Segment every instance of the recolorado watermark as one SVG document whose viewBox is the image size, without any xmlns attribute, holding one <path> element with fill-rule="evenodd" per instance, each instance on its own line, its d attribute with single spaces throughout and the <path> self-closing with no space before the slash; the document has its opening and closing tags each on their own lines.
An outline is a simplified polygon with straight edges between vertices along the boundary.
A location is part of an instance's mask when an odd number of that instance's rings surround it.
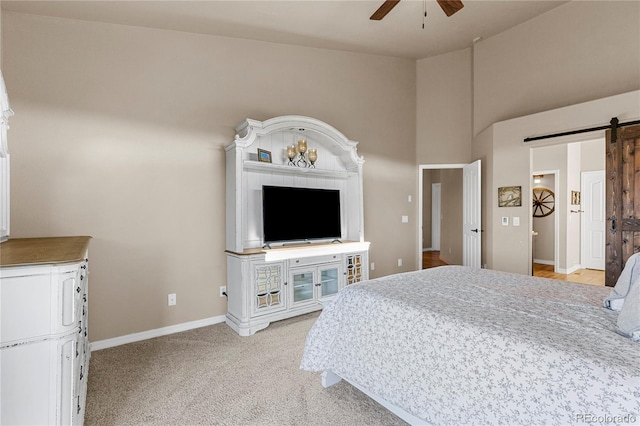
<svg viewBox="0 0 640 426">
<path fill-rule="evenodd" d="M 576 421 L 582 423 L 614 424 L 633 424 L 637 423 L 638 418 L 633 414 L 621 415 L 597 415 L 590 413 L 577 413 L 575 416 Z"/>
</svg>

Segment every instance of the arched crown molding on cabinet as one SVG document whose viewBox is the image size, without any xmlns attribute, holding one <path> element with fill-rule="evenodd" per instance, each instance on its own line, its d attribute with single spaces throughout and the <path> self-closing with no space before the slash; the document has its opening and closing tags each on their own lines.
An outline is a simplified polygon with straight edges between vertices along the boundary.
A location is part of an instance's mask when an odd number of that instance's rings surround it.
<svg viewBox="0 0 640 426">
<path fill-rule="evenodd" d="M 342 160 L 345 169 L 349 171 L 360 171 L 365 159 L 357 154 L 357 142 L 349 139 L 341 132 L 332 126 L 318 119 L 297 115 L 289 115 L 276 117 L 263 121 L 248 119 L 236 127 L 236 135 L 234 145 L 244 148 L 251 146 L 260 137 L 281 132 L 299 135 L 300 138 L 313 139 L 315 143 L 320 143 L 323 147 Z M 233 144 L 226 149 L 233 148 Z"/>
<path fill-rule="evenodd" d="M 226 156 L 227 195 L 226 199 L 227 219 L 227 250 L 240 253 L 247 249 L 259 248 L 265 244 L 262 233 L 262 189 L 264 185 L 340 190 L 341 239 L 347 241 L 364 242 L 363 193 L 363 170 L 364 158 L 357 153 L 357 142 L 349 139 L 341 132 L 329 124 L 314 118 L 297 115 L 277 116 L 264 121 L 246 119 L 237 126 L 234 141 L 225 148 Z M 295 146 L 302 139 L 307 140 L 308 150 L 317 149 L 317 159 L 312 167 L 299 167 L 292 165 L 287 156 L 288 147 Z M 302 216 L 305 208 L 318 208 L 318 206 L 295 206 Z M 258 154 L 266 151 L 267 158 L 258 158 Z M 283 205 L 283 215 L 287 212 L 291 206 Z"/>
</svg>

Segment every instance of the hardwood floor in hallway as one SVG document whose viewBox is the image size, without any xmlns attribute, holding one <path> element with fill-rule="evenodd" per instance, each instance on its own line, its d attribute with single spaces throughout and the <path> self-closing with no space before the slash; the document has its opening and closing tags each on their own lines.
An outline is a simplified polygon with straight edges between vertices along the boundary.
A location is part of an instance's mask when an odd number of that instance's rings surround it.
<svg viewBox="0 0 640 426">
<path fill-rule="evenodd" d="M 440 259 L 440 251 L 423 251 L 422 260 L 422 269 L 426 269 L 428 268 L 446 265 L 448 264 Z"/>
<path fill-rule="evenodd" d="M 534 263 L 534 276 L 549 278 L 586 284 L 604 286 L 605 280 L 605 273 L 604 271 L 588 269 L 581 269 L 570 274 L 559 274 L 554 272 L 554 266 Z"/>
<path fill-rule="evenodd" d="M 604 271 L 588 269 L 582 269 L 570 274 L 561 274 L 555 273 L 553 265 L 547 265 L 534 263 L 534 276 L 535 276 L 592 285 L 604 286 L 605 279 L 605 275 Z M 447 263 L 440 259 L 440 251 L 424 251 L 422 257 L 422 268 L 425 269 L 440 266 L 447 265 Z"/>
</svg>

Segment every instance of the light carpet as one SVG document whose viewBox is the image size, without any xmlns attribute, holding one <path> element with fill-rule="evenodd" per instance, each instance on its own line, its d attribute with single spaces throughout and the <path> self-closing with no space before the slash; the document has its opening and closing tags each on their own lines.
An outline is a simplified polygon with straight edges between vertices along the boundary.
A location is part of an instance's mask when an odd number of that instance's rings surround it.
<svg viewBox="0 0 640 426">
<path fill-rule="evenodd" d="M 318 312 L 270 324 L 268 328 L 248 337 L 240 337 L 224 323 L 93 352 L 90 363 L 85 425 L 382 425 L 405 425 L 402 420 L 344 381 L 326 389 L 321 386 L 320 374 L 300 370 L 299 366 L 307 333 L 317 318 Z"/>
</svg>

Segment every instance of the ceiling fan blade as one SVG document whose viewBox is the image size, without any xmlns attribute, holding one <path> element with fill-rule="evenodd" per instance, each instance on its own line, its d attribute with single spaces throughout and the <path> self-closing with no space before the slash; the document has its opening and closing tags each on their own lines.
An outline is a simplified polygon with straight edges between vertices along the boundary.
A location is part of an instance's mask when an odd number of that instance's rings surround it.
<svg viewBox="0 0 640 426">
<path fill-rule="evenodd" d="M 373 13 L 375 14 L 371 15 L 370 20 L 380 20 L 384 18 L 399 2 L 401 0 L 387 0 Z"/>
<path fill-rule="evenodd" d="M 449 17 L 464 7 L 462 1 L 458 0 L 437 0 L 438 3 L 447 16 Z"/>
</svg>

